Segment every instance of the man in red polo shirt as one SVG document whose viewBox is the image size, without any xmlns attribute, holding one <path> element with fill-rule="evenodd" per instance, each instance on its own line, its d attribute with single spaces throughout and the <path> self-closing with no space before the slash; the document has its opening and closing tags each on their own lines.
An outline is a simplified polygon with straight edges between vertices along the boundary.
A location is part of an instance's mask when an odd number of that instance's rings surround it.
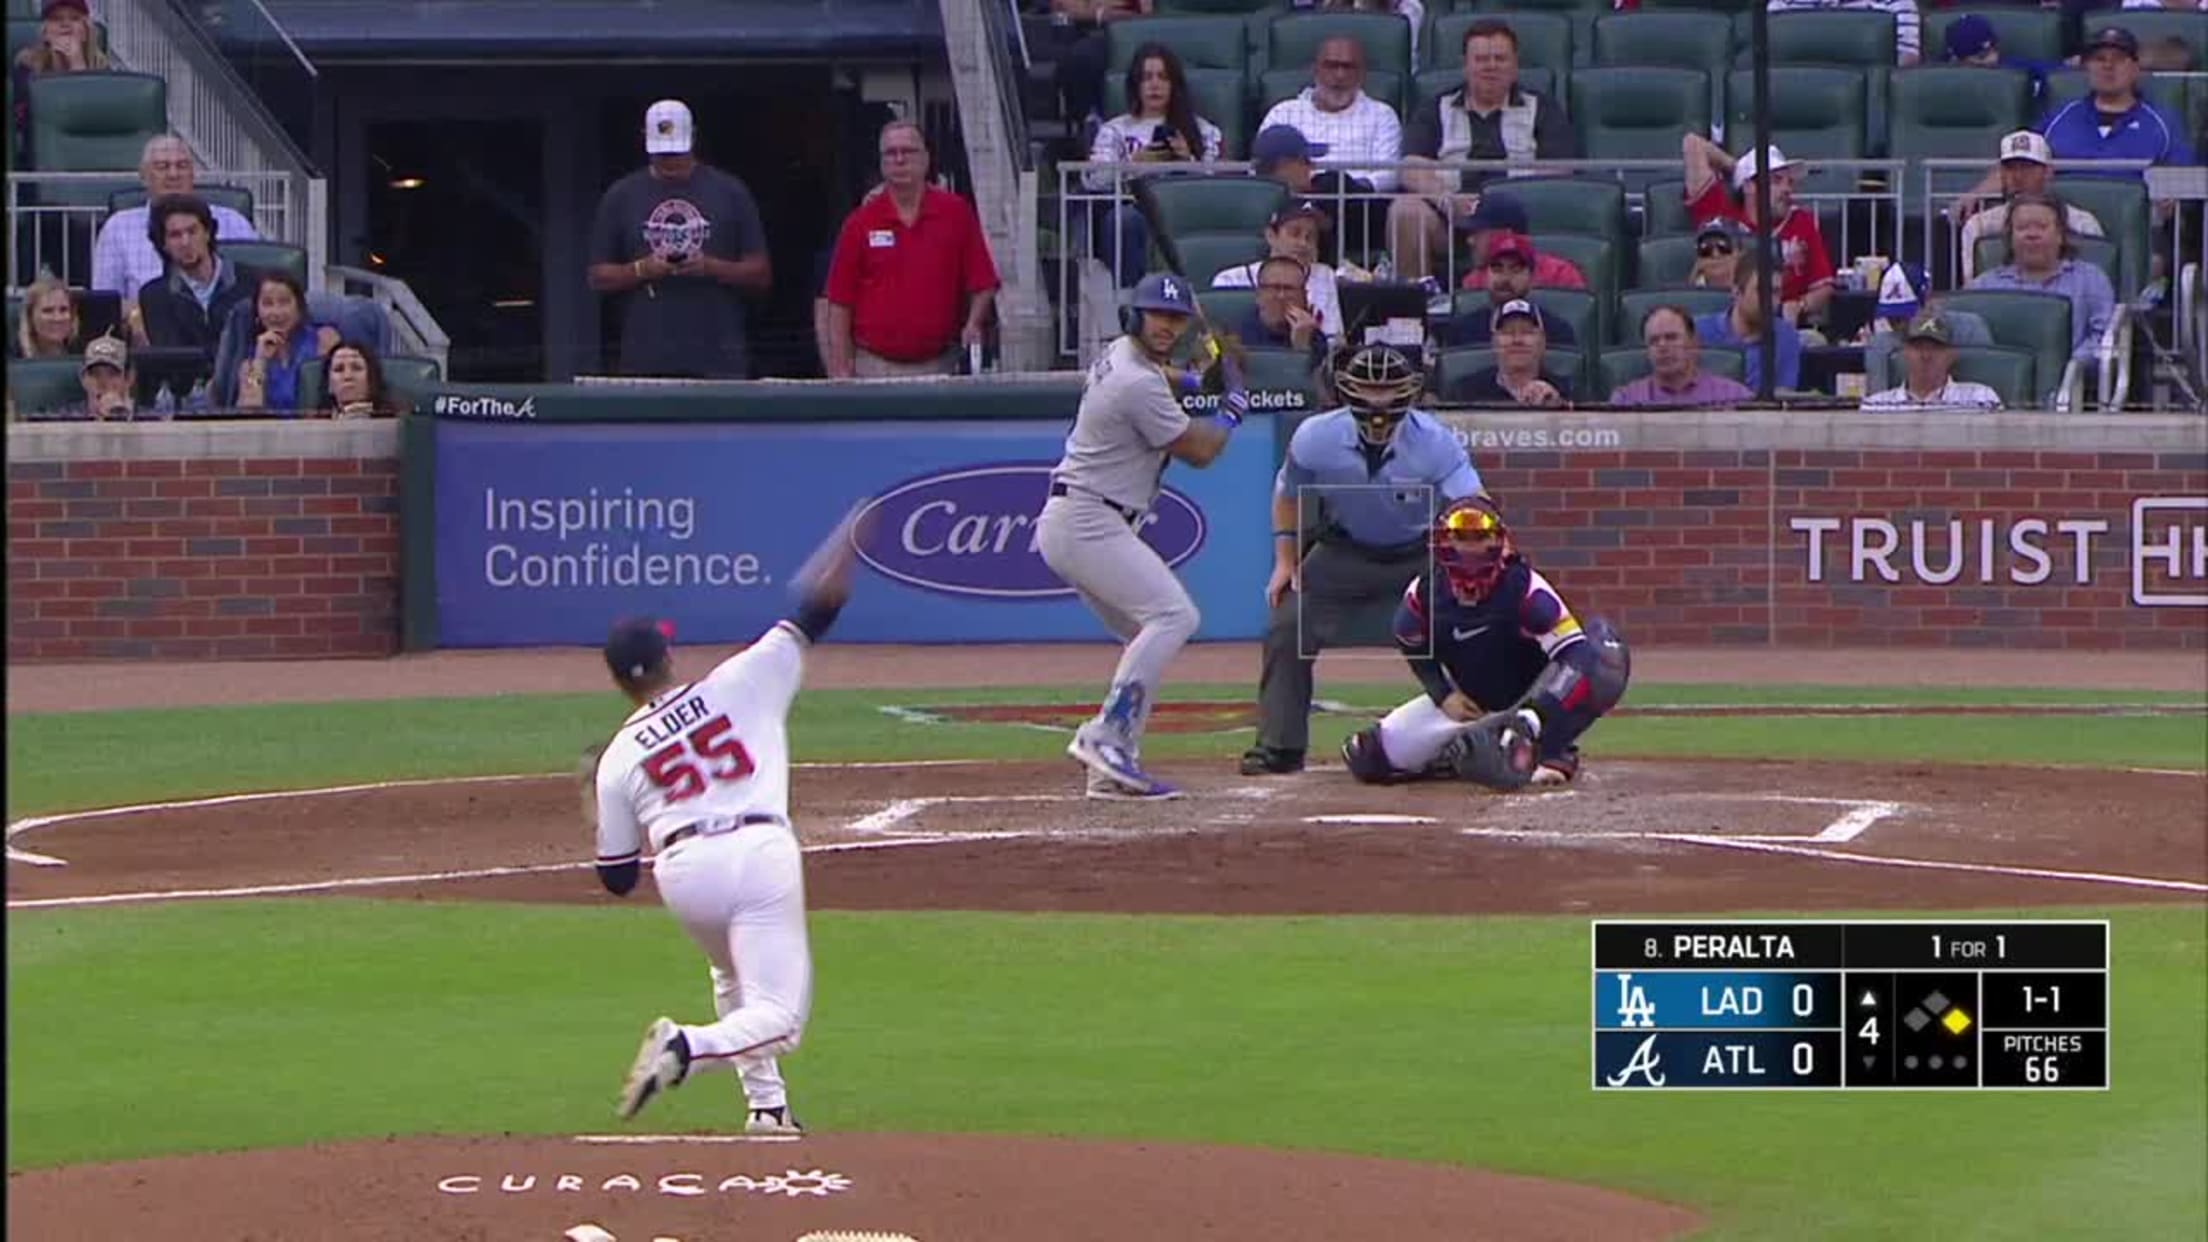
<svg viewBox="0 0 2208 1242">
<path fill-rule="evenodd" d="M 1698 227 L 1717 219 L 1732 219 L 1753 230 L 1755 201 L 1754 178 L 1768 172 L 1772 210 L 1778 222 L 1773 232 L 1784 265 L 1779 272 L 1782 312 L 1790 324 L 1821 320 L 1833 293 L 1833 266 L 1814 212 L 1794 204 L 1795 180 L 1793 165 L 1775 145 L 1767 149 L 1768 168 L 1761 168 L 1753 151 L 1736 159 L 1699 134 L 1688 133 L 1684 140 L 1685 193 L 1689 212 Z M 1737 202 L 1726 189 L 1727 177 L 1741 201 Z"/>
<path fill-rule="evenodd" d="M 981 345 L 999 280 L 974 208 L 958 194 L 929 185 L 930 159 L 923 135 L 915 123 L 898 119 L 882 128 L 879 145 L 883 184 L 850 214 L 841 230 L 827 283 L 826 368 L 829 378 L 956 374 L 960 348 Z"/>
</svg>

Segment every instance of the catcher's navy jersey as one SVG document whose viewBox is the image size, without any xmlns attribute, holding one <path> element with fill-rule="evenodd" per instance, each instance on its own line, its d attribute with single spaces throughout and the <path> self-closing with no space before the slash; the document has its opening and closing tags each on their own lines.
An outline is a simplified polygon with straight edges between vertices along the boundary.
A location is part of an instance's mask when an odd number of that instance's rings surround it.
<svg viewBox="0 0 2208 1242">
<path fill-rule="evenodd" d="M 1445 586 L 1436 591 L 1425 576 L 1411 582 L 1395 617 L 1394 635 L 1430 693 L 1440 688 L 1439 700 L 1451 685 L 1488 711 L 1501 710 L 1520 699 L 1549 662 L 1586 641 L 1581 625 L 1551 585 L 1520 557 L 1511 559 L 1494 590 L 1479 605 L 1464 606 Z M 1444 687 L 1433 674 L 1437 669 L 1448 681 Z"/>
</svg>

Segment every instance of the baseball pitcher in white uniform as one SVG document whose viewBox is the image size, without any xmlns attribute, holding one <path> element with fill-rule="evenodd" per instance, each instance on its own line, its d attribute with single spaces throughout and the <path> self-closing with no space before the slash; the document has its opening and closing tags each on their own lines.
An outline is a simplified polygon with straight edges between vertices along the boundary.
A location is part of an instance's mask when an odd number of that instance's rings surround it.
<svg viewBox="0 0 2208 1242">
<path fill-rule="evenodd" d="M 1179 789 L 1144 772 L 1139 755 L 1143 729 L 1165 668 L 1198 627 L 1199 613 L 1184 587 L 1159 555 L 1139 538 L 1171 459 L 1204 468 L 1218 457 L 1249 406 L 1237 357 L 1209 342 L 1224 388 L 1218 416 L 1193 421 L 1179 403 L 1177 392 L 1199 378 L 1173 366 L 1173 352 L 1197 308 L 1192 288 L 1181 276 L 1155 272 L 1138 282 L 1127 315 L 1127 332 L 1109 345 L 1090 369 L 1074 423 L 1037 524 L 1039 549 L 1048 566 L 1077 593 L 1125 646 L 1100 713 L 1079 728 L 1067 752 L 1089 769 L 1089 797 L 1148 800 L 1178 797 Z"/>
<path fill-rule="evenodd" d="M 616 1114 L 624 1120 L 698 1071 L 734 1069 L 748 1101 L 747 1133 L 799 1135 L 777 1059 L 797 1047 L 810 1012 L 812 981 L 800 847 L 788 817 L 789 761 L 786 717 L 801 680 L 806 650 L 828 630 L 848 594 L 854 544 L 848 519 L 799 574 L 800 603 L 794 615 L 693 683 L 676 680 L 669 648 L 670 626 L 653 618 L 632 618 L 615 624 L 603 650 L 615 684 L 636 707 L 597 759 L 594 775 L 597 875 L 607 890 L 623 896 L 635 887 L 647 843 L 661 900 L 708 959 L 717 1021 L 687 1026 L 662 1016 L 651 1023 L 620 1093 Z"/>
</svg>

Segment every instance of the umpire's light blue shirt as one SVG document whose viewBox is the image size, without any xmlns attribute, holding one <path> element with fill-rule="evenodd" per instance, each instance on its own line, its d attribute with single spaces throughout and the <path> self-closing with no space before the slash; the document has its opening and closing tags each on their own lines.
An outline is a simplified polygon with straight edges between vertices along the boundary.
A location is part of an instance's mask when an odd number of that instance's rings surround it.
<svg viewBox="0 0 2208 1242">
<path fill-rule="evenodd" d="M 1351 541 L 1376 548 L 1392 548 L 1424 538 L 1435 511 L 1446 502 L 1480 493 L 1483 486 L 1464 446 L 1453 432 L 1428 413 L 1412 410 L 1397 428 L 1376 471 L 1369 467 L 1352 413 L 1346 407 L 1309 418 L 1296 429 L 1276 481 L 1276 494 L 1295 500 L 1301 488 L 1319 487 L 1328 513 Z"/>
</svg>

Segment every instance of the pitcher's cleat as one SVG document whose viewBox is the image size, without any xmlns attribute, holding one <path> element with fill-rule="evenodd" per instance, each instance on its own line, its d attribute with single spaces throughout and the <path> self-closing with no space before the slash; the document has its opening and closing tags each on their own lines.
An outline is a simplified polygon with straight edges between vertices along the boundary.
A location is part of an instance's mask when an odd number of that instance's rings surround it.
<svg viewBox="0 0 2208 1242">
<path fill-rule="evenodd" d="M 686 1077 L 692 1054 L 678 1024 L 663 1016 L 650 1025 L 623 1087 L 617 1107 L 617 1117 L 625 1120 L 633 1117 L 655 1096 L 680 1084 Z"/>
</svg>

